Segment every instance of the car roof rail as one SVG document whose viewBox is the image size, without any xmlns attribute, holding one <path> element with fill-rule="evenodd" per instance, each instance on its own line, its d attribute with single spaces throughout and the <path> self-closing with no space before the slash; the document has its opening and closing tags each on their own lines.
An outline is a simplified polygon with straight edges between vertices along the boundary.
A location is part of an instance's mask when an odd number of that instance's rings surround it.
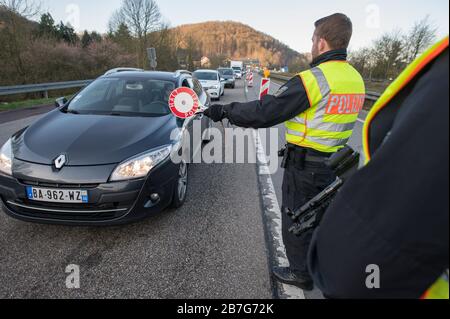
<svg viewBox="0 0 450 319">
<path fill-rule="evenodd" d="M 144 70 L 142 69 L 137 68 L 123 67 L 118 67 L 120 68 L 115 68 L 107 71 L 104 75 L 108 75 L 116 73 L 125 72 L 144 72 Z"/>
<path fill-rule="evenodd" d="M 181 75 L 181 74 L 185 74 L 192 75 L 192 72 L 191 72 L 187 70 L 178 70 L 174 72 L 175 76 L 176 77 L 177 77 Z"/>
</svg>

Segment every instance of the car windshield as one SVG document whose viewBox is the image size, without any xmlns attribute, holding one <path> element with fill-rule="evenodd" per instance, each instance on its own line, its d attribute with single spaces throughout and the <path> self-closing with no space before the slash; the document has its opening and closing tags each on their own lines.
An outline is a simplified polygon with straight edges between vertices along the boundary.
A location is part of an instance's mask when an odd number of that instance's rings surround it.
<svg viewBox="0 0 450 319">
<path fill-rule="evenodd" d="M 68 106 L 67 112 L 83 114 L 98 114 L 124 116 L 149 116 L 153 117 L 160 116 L 164 116 L 170 114 L 170 110 L 168 104 L 169 97 L 171 93 L 175 88 L 175 84 L 168 81 L 122 78 L 103 78 L 95 81 L 74 97 Z"/>
<path fill-rule="evenodd" d="M 233 67 L 233 70 L 236 72 L 241 72 L 241 69 L 238 67 Z"/>
<path fill-rule="evenodd" d="M 230 76 L 234 75 L 233 70 L 229 69 L 222 69 L 224 70 L 219 70 L 220 74 L 223 75 Z"/>
<path fill-rule="evenodd" d="M 217 73 L 211 72 L 195 72 L 194 75 L 198 80 L 211 81 L 218 81 L 218 77 Z"/>
</svg>

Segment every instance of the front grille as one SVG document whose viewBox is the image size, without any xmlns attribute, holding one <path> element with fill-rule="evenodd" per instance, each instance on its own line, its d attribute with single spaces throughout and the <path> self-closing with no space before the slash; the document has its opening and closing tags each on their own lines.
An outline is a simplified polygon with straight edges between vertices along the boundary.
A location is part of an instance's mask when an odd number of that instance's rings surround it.
<svg viewBox="0 0 450 319">
<path fill-rule="evenodd" d="M 88 204 L 74 204 L 52 203 L 46 203 L 34 202 L 27 200 L 17 200 L 13 202 L 9 201 L 6 203 L 9 209 L 22 216 L 35 218 L 68 221 L 106 221 L 119 218 L 125 215 L 128 211 L 132 204 L 132 203 L 119 204 L 115 203 L 98 205 Z"/>
<path fill-rule="evenodd" d="M 91 189 L 95 188 L 99 186 L 99 184 L 66 184 L 50 183 L 37 181 L 21 180 L 20 181 L 21 183 L 25 185 L 39 187 L 47 188 L 64 189 Z"/>
</svg>

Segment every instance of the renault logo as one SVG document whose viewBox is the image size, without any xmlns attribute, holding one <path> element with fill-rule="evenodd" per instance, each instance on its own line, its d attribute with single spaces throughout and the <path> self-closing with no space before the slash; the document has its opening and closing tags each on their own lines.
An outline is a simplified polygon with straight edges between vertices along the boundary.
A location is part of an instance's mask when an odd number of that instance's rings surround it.
<svg viewBox="0 0 450 319">
<path fill-rule="evenodd" d="M 66 163 L 67 159 L 65 155 L 63 154 L 59 156 L 54 162 L 55 166 L 57 169 L 61 169 Z"/>
</svg>

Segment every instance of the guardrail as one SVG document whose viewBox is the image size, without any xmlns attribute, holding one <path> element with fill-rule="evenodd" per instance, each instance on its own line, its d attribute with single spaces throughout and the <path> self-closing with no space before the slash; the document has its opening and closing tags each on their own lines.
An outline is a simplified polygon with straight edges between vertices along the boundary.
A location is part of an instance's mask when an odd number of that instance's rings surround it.
<svg viewBox="0 0 450 319">
<path fill-rule="evenodd" d="M 0 87 L 0 96 L 1 96 L 30 93 L 43 92 L 45 97 L 48 98 L 48 93 L 49 91 L 65 89 L 74 88 L 79 88 L 84 87 L 91 83 L 94 80 L 82 80 L 80 81 L 76 81 L 58 82 L 52 83 L 34 84 L 26 85 L 10 86 L 6 86 Z"/>
<path fill-rule="evenodd" d="M 366 93 L 366 99 L 371 101 L 376 102 L 381 96 L 381 94 L 377 92 L 369 91 L 367 92 Z M 285 82 L 289 81 L 292 77 L 274 73 L 272 73 L 270 77 L 274 79 L 279 80 Z"/>
</svg>

